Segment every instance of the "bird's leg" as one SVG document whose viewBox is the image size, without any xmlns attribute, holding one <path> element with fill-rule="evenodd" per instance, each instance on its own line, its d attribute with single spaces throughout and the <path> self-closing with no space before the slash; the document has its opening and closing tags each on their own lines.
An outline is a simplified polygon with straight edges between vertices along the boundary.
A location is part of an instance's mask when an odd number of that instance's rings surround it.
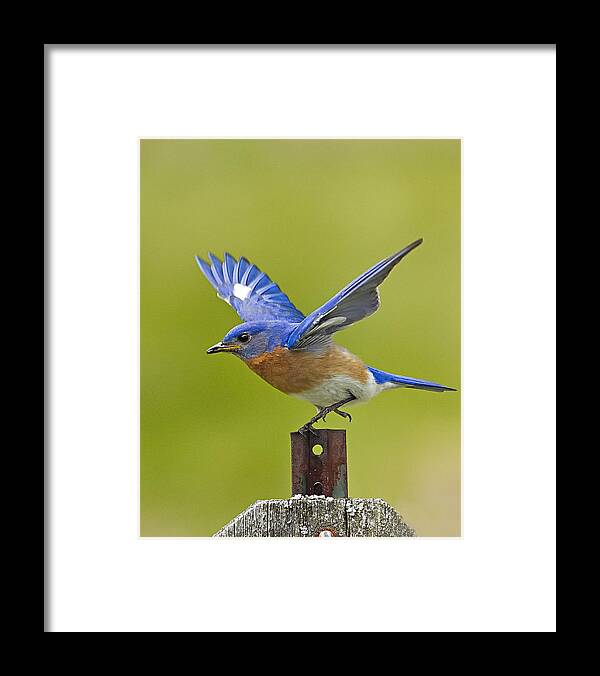
<svg viewBox="0 0 600 676">
<path fill-rule="evenodd" d="M 330 412 L 334 412 L 342 417 L 347 418 L 351 420 L 351 416 L 347 413 L 339 410 L 339 406 L 340 407 L 356 399 L 356 397 L 351 394 L 346 398 L 329 406 L 321 408 L 319 412 L 313 418 L 309 424 L 311 424 L 321 419 L 325 421 L 326 417 Z"/>
<path fill-rule="evenodd" d="M 356 399 L 353 394 L 350 396 L 329 406 L 321 408 L 316 415 L 297 431 L 304 435 L 307 431 L 316 434 L 316 433 L 312 426 L 316 422 L 322 419 L 325 420 L 327 414 L 331 412 L 335 412 L 343 417 L 351 420 L 351 416 L 343 411 L 339 411 L 338 408 Z"/>
</svg>

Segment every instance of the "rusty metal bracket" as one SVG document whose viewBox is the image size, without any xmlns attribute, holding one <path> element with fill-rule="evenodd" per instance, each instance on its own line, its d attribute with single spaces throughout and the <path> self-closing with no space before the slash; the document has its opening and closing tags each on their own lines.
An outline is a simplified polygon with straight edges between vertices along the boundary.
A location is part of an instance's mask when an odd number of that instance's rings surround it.
<svg viewBox="0 0 600 676">
<path fill-rule="evenodd" d="M 316 435 L 311 434 L 303 435 L 298 432 L 291 433 L 292 485 L 292 495 L 322 495 L 326 497 L 343 498 L 348 498 L 346 431 L 342 429 L 315 429 Z"/>
</svg>

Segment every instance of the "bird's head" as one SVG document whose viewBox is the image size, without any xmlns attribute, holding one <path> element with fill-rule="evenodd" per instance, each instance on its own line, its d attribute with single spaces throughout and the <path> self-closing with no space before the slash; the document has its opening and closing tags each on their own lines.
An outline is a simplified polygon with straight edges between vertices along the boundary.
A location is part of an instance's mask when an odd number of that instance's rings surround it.
<svg viewBox="0 0 600 676">
<path fill-rule="evenodd" d="M 206 354 L 213 354 L 221 352 L 229 352 L 244 360 L 251 359 L 283 345 L 294 325 L 287 322 L 271 321 L 247 322 L 239 325 L 230 330 L 221 341 L 208 349 Z"/>
</svg>

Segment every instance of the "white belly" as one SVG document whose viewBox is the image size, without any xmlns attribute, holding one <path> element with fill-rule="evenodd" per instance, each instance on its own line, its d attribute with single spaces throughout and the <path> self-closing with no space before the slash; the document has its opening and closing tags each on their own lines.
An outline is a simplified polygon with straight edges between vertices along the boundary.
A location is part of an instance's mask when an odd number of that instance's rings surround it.
<svg viewBox="0 0 600 676">
<path fill-rule="evenodd" d="M 318 407 L 324 407 L 329 406 L 345 399 L 351 394 L 357 399 L 349 404 L 344 405 L 344 407 L 367 401 L 379 392 L 379 387 L 376 383 L 371 373 L 369 373 L 369 377 L 367 381 L 363 383 L 345 375 L 336 375 L 331 377 L 312 389 L 293 395 L 299 398 L 306 400 Z"/>
</svg>

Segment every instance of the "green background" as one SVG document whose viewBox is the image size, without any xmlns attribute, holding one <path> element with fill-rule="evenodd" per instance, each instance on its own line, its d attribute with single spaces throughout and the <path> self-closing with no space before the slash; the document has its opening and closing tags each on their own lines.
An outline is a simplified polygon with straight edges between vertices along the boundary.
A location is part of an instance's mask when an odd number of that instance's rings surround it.
<svg viewBox="0 0 600 676">
<path fill-rule="evenodd" d="M 208 251 L 244 256 L 271 276 L 304 314 L 314 309 L 367 268 L 421 236 L 425 243 L 402 261 L 380 288 L 382 307 L 373 316 L 336 335 L 336 339 L 371 366 L 460 388 L 460 140 L 141 140 L 141 535 L 146 536 L 209 536 L 257 499 L 290 497 L 289 434 L 315 413 L 311 404 L 288 397 L 270 387 L 231 354 L 207 356 L 204 351 L 241 320 L 228 305 L 219 299 L 194 262 L 195 253 L 205 257 Z M 383 393 L 368 404 L 352 407 L 353 423 L 331 416 L 326 425 L 348 428 L 349 493 L 355 497 L 381 497 L 393 505 L 422 536 L 460 536 L 460 392 L 438 393 L 401 389 Z"/>
</svg>

